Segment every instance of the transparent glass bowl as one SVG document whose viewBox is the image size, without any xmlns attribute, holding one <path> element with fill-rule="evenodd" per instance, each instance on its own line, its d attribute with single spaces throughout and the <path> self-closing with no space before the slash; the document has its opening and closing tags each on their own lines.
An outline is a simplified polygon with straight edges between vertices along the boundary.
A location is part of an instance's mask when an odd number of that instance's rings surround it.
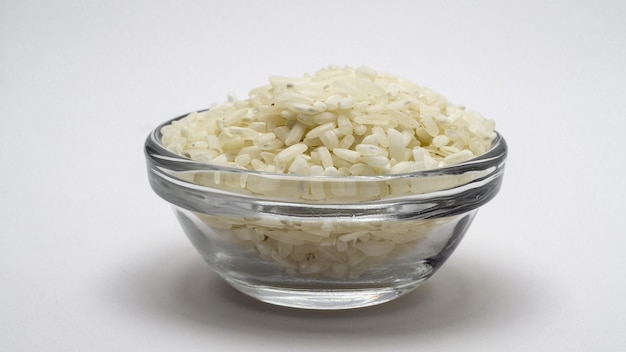
<svg viewBox="0 0 626 352">
<path fill-rule="evenodd" d="M 161 197 L 173 205 L 174 211 L 185 233 L 210 267 L 232 286 L 244 293 L 265 302 L 285 306 L 313 309 L 343 309 L 369 306 L 389 301 L 409 292 L 435 273 L 452 253 L 466 232 L 479 208 L 493 198 L 500 190 L 507 151 L 505 140 L 499 134 L 487 153 L 469 161 L 440 169 L 396 175 L 339 177 L 319 176 L 300 176 L 259 172 L 223 167 L 196 162 L 170 152 L 161 145 L 160 130 L 168 121 L 154 130 L 145 141 L 145 153 L 151 187 Z"/>
</svg>

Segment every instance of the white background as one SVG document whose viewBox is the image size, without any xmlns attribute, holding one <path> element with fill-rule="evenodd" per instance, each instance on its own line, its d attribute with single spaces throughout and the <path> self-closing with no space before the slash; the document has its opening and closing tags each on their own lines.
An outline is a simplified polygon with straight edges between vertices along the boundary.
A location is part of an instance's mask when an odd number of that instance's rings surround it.
<svg viewBox="0 0 626 352">
<path fill-rule="evenodd" d="M 626 241 L 624 231 L 626 95 L 626 1 L 308 1 L 48 1 L 0 0 L 0 351 L 215 351 L 228 349 L 265 351 L 328 350 L 616 351 L 626 347 Z M 412 80 L 494 119 L 511 147 L 502 192 L 482 210 L 457 252 L 431 280 L 404 298 L 372 308 L 337 312 L 302 311 L 271 306 L 246 298 L 218 279 L 196 254 L 178 226 L 169 206 L 148 187 L 142 146 L 150 130 L 167 119 L 223 101 L 229 91 L 243 98 L 251 88 L 266 84 L 268 75 L 299 76 L 330 64 L 368 66 Z"/>
</svg>

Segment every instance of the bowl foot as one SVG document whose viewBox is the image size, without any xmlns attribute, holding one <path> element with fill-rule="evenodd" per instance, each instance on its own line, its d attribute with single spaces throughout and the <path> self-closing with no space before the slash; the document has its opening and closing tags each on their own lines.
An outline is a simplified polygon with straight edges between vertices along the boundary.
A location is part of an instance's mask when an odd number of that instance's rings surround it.
<svg viewBox="0 0 626 352">
<path fill-rule="evenodd" d="M 268 303 L 281 306 L 304 309 L 323 310 L 337 310 L 358 308 L 376 305 L 393 300 L 410 292 L 422 283 L 426 278 L 421 279 L 410 283 L 392 287 L 358 288 L 336 288 L 326 289 L 277 287 L 264 285 L 253 284 L 232 278 L 224 278 L 230 285 L 239 291 L 258 300 Z"/>
</svg>

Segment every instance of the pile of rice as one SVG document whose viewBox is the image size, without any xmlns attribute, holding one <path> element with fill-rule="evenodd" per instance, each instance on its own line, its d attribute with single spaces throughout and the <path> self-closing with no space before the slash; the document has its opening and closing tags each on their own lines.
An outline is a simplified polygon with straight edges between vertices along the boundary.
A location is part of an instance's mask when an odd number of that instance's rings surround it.
<svg viewBox="0 0 626 352">
<path fill-rule="evenodd" d="M 199 162 L 235 168 L 275 173 L 311 176 L 347 176 L 399 174 L 439 168 L 469 160 L 486 152 L 496 136 L 494 122 L 449 101 L 436 92 L 399 78 L 364 67 L 355 68 L 330 66 L 303 78 L 270 77 L 270 84 L 252 90 L 247 100 L 238 100 L 233 96 L 225 103 L 200 112 L 195 112 L 162 128 L 162 144 L 170 151 Z M 313 275 L 341 279 L 355 279 L 371 268 L 411 252 L 438 227 L 455 225 L 460 217 L 398 221 L 348 222 L 331 218 L 312 218 L 306 221 L 286 221 L 279 217 L 246 218 L 194 213 L 207 229 L 207 237 L 216 234 L 254 252 L 262 259 L 276 263 L 292 275 Z M 446 189 L 467 182 L 477 176 L 469 172 L 459 175 L 441 175 L 424 180 L 410 177 L 378 181 L 361 186 L 353 182 L 322 184 L 309 180 L 296 184 L 259 174 L 198 172 L 192 175 L 179 175 L 197 184 L 228 189 L 239 193 L 268 196 L 273 199 L 303 200 L 307 202 L 358 202 Z"/>
<path fill-rule="evenodd" d="M 495 137 L 495 123 L 478 113 L 453 104 L 436 92 L 397 77 L 365 67 L 358 68 L 330 66 L 301 78 L 269 77 L 270 84 L 251 90 L 247 100 L 239 100 L 232 96 L 223 105 L 215 105 L 206 111 L 195 112 L 162 128 L 162 143 L 168 150 L 196 161 L 230 167 L 277 173 L 288 173 L 298 175 L 312 175 L 347 176 L 397 174 L 438 168 L 466 161 L 487 151 Z"/>
</svg>

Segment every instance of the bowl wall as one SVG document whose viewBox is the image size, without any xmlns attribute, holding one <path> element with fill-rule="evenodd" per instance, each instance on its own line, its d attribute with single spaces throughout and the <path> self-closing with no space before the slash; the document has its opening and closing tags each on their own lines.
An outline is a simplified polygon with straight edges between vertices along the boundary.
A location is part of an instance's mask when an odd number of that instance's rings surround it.
<svg viewBox="0 0 626 352">
<path fill-rule="evenodd" d="M 393 221 L 355 221 L 349 218 L 318 219 L 287 216 L 258 217 L 253 219 L 244 219 L 234 214 L 230 216 L 194 212 L 178 207 L 174 207 L 177 218 L 188 237 L 210 267 L 237 289 L 262 301 L 287 306 L 315 309 L 344 309 L 378 304 L 398 297 L 412 290 L 434 273 L 452 253 L 469 227 L 477 210 L 453 216 L 430 219 L 410 219 Z"/>
</svg>

